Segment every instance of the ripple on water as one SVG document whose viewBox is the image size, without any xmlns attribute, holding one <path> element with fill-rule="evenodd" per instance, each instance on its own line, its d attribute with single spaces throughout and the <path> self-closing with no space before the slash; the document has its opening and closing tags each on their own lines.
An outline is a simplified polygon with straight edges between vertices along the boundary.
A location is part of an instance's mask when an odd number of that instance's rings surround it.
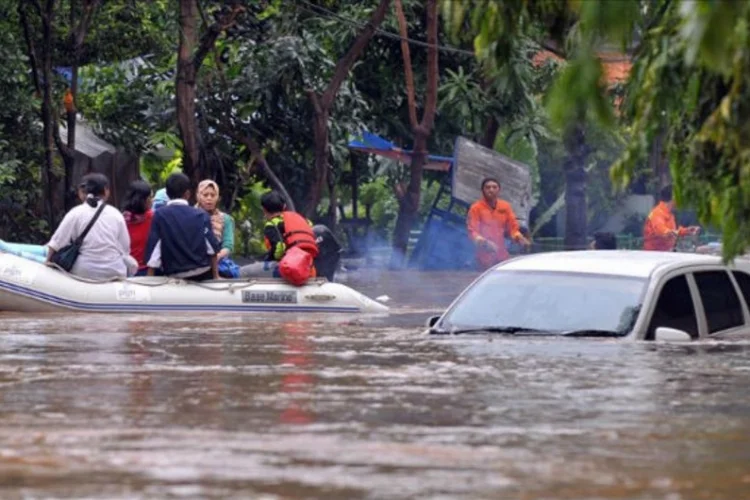
<svg viewBox="0 0 750 500">
<path fill-rule="evenodd" d="M 750 380 L 750 342 L 708 342 L 697 346 L 576 339 L 492 337 L 430 337 L 422 335 L 424 316 L 444 309 L 472 274 L 406 274 L 367 275 L 363 288 L 371 296 L 388 294 L 394 307 L 390 318 L 288 315 L 243 316 L 43 315 L 32 318 L 3 314 L 0 321 L 0 498 L 354 498 L 697 499 L 734 500 L 750 496 L 750 405 L 745 397 Z"/>
</svg>

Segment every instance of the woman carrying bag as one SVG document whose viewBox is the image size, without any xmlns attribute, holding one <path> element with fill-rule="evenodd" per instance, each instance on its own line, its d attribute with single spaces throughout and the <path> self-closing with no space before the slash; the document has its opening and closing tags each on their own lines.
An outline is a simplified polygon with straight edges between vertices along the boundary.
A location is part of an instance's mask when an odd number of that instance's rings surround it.
<svg viewBox="0 0 750 500">
<path fill-rule="evenodd" d="M 123 215 L 117 209 L 105 204 L 110 194 L 108 178 L 102 174 L 94 173 L 85 176 L 82 183 L 85 187 L 86 198 L 84 203 L 75 207 L 68 212 L 48 243 L 49 250 L 47 261 L 59 265 L 72 274 L 94 280 L 104 280 L 127 276 L 129 271 L 134 273 L 138 265 L 130 255 L 130 239 Z"/>
</svg>

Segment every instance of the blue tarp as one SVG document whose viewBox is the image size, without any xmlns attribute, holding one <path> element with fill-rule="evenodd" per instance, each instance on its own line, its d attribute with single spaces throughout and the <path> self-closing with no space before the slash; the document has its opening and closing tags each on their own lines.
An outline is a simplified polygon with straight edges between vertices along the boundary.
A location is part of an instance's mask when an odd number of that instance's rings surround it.
<svg viewBox="0 0 750 500">
<path fill-rule="evenodd" d="M 11 243 L 0 240 L 0 251 L 10 253 L 15 255 L 42 263 L 46 260 L 47 250 L 46 246 Z"/>
<path fill-rule="evenodd" d="M 407 164 L 411 162 L 411 158 L 413 151 L 400 148 L 396 146 L 391 142 L 375 134 L 365 131 L 360 138 L 351 140 L 347 146 L 351 149 L 366 152 L 402 162 Z M 428 155 L 428 161 L 424 168 L 429 170 L 448 171 L 454 158 L 444 156 Z"/>
</svg>

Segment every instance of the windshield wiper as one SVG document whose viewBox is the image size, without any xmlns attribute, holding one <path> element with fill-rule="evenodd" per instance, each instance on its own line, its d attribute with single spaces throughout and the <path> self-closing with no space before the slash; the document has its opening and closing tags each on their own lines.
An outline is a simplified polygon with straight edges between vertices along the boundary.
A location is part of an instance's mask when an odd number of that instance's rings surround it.
<svg viewBox="0 0 750 500">
<path fill-rule="evenodd" d="M 626 334 L 618 331 L 598 329 L 580 329 L 578 330 L 572 330 L 561 332 L 560 331 L 560 335 L 568 337 L 621 337 Z"/>
<path fill-rule="evenodd" d="M 431 333 L 442 334 L 471 334 L 475 333 L 479 334 L 484 333 L 497 333 L 515 335 L 515 334 L 532 333 L 552 334 L 554 332 L 532 328 L 513 326 L 504 326 L 502 327 L 490 326 L 484 327 L 475 327 L 462 329 L 442 330 L 431 330 Z"/>
</svg>

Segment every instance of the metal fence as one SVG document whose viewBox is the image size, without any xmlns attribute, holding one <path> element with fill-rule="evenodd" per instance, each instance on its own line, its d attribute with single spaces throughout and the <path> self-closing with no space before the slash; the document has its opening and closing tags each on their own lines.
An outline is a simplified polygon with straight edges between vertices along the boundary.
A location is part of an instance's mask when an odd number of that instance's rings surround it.
<svg viewBox="0 0 750 500">
<path fill-rule="evenodd" d="M 720 240 L 721 236 L 715 233 L 703 233 L 699 235 L 680 238 L 677 250 L 689 252 L 694 251 L 696 247 Z M 530 253 L 536 253 L 566 250 L 563 237 L 541 237 L 533 239 Z M 390 260 L 391 246 L 369 247 L 368 255 L 365 259 L 368 263 L 376 265 L 386 263 Z M 643 238 L 627 234 L 616 235 L 618 249 L 638 250 L 643 248 Z M 411 232 L 407 253 L 410 255 L 420 237 L 421 231 L 416 230 Z M 516 248 L 511 245 L 510 253 L 518 253 Z M 589 244 L 594 238 L 589 238 Z"/>
</svg>

